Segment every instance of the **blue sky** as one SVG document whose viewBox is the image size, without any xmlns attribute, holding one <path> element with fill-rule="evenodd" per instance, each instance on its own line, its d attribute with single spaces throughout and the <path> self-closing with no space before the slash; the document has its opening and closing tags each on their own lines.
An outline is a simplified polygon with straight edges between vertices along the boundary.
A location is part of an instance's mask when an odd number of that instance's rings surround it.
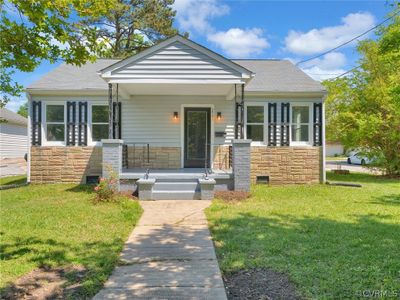
<svg viewBox="0 0 400 300">
<path fill-rule="evenodd" d="M 272 58 L 289 59 L 295 62 L 317 55 L 338 45 L 364 32 L 383 20 L 390 10 L 385 1 L 270 1 L 260 0 L 256 1 L 236 0 L 231 1 L 209 0 L 175 0 L 174 7 L 177 11 L 175 26 L 184 32 L 189 32 L 191 39 L 229 58 Z M 307 63 L 300 65 L 304 71 L 317 80 L 334 77 L 354 67 L 357 63 L 357 55 L 354 43 Z M 44 62 L 32 73 L 16 73 L 14 79 L 25 86 L 36 80 L 59 64 Z M 27 99 L 23 96 L 10 102 L 6 107 L 15 111 Z M 364 37 L 373 37 L 373 33 Z"/>
</svg>

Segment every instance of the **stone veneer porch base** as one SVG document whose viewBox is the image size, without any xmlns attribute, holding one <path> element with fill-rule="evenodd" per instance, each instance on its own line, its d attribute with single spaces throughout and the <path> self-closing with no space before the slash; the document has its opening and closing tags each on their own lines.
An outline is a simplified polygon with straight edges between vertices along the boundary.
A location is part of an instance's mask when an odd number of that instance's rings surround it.
<svg viewBox="0 0 400 300">
<path fill-rule="evenodd" d="M 258 176 L 269 176 L 269 184 L 301 184 L 320 183 L 321 167 L 322 160 L 320 154 L 322 152 L 319 147 L 274 147 L 252 146 L 251 149 L 251 182 L 255 183 Z"/>
</svg>

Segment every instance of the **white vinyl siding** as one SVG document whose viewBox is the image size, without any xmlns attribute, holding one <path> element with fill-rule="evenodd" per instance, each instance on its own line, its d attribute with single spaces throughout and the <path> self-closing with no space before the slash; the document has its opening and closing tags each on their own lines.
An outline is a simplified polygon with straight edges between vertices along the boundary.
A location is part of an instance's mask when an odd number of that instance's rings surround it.
<svg viewBox="0 0 400 300">
<path fill-rule="evenodd" d="M 10 123 L 9 124 L 5 123 L 0 123 L 0 159 L 9 158 L 24 158 L 24 156 L 28 150 L 27 131 L 27 127 L 15 125 Z"/>
<path fill-rule="evenodd" d="M 168 46 L 146 56 L 132 63 L 117 69 L 111 72 L 112 77 L 147 80 L 146 79 L 158 80 L 181 80 L 185 81 L 190 80 L 208 81 L 219 80 L 228 80 L 236 81 L 241 78 L 242 74 L 226 65 L 197 50 L 190 47 L 179 42 L 176 42 Z"/>
<path fill-rule="evenodd" d="M 210 133 L 215 136 L 215 132 L 226 132 L 226 137 L 214 137 L 214 144 L 228 144 L 234 137 L 234 118 L 235 114 L 234 101 L 226 100 L 225 96 L 135 96 L 130 99 L 120 99 L 122 107 L 121 116 L 121 128 L 123 141 L 127 143 L 148 143 L 154 146 L 160 146 L 181 147 L 181 128 L 182 114 L 181 110 L 183 105 L 213 105 L 213 114 L 214 132 Z M 88 105 L 107 105 L 107 95 L 102 96 L 41 96 L 35 97 L 31 100 L 43 101 L 42 108 L 48 102 L 53 104 L 57 102 L 62 103 L 66 103 L 66 101 L 88 101 Z M 91 135 L 91 109 L 89 109 L 88 120 L 88 141 L 89 145 L 100 145 L 100 143 L 92 142 Z M 178 120 L 173 120 L 173 112 L 178 112 L 179 116 Z M 221 112 L 222 116 L 221 120 L 216 119 L 217 112 Z M 44 135 L 44 122 L 41 129 Z M 44 139 L 43 145 L 47 145 Z"/>
<path fill-rule="evenodd" d="M 215 136 L 215 132 L 226 132 L 225 138 L 221 137 L 214 137 L 214 144 L 220 144 L 229 143 L 234 137 L 234 101 L 228 101 L 223 97 L 189 96 L 136 96 L 131 99 L 122 101 L 122 139 L 128 143 L 144 143 L 157 146 L 181 147 L 182 106 L 185 105 L 195 106 L 210 105 L 214 106 L 212 120 L 214 124 L 214 132 L 210 133 Z M 173 119 L 173 112 L 178 112 L 179 116 L 178 120 Z M 221 120 L 216 120 L 217 112 L 221 112 L 222 116 Z"/>
</svg>

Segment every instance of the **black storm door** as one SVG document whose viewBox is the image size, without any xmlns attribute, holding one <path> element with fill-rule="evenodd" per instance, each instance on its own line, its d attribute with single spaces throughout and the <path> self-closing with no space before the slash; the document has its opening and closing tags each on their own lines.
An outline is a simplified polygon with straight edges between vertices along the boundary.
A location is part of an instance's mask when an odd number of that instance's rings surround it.
<svg viewBox="0 0 400 300">
<path fill-rule="evenodd" d="M 205 162 L 207 162 L 207 167 L 210 167 L 210 154 L 211 120 L 211 108 L 204 108 L 188 107 L 184 109 L 184 168 L 200 168 L 205 167 Z"/>
</svg>

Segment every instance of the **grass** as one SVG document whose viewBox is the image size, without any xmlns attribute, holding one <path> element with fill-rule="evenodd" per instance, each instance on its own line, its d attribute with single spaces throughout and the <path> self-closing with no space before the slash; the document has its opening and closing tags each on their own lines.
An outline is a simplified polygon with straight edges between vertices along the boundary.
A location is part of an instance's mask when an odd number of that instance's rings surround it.
<svg viewBox="0 0 400 300">
<path fill-rule="evenodd" d="M 31 271 L 39 266 L 58 266 L 83 265 L 87 270 L 86 276 L 83 280 L 82 298 L 90 297 L 96 293 L 105 281 L 117 262 L 119 253 L 122 249 L 125 240 L 137 221 L 141 213 L 141 209 L 138 203 L 124 198 L 118 203 L 110 203 L 92 204 L 93 194 L 90 187 L 65 184 L 33 185 L 1 191 L 1 201 L 0 224 L 1 235 L 0 288 L 4 289 L 18 277 Z"/>
<path fill-rule="evenodd" d="M 400 180 L 388 179 L 366 174 L 336 175 L 328 173 L 328 181 L 350 181 L 363 184 L 362 188 L 320 185 L 302 186 L 253 186 L 251 199 L 238 203 L 226 203 L 217 199 L 206 212 L 217 248 L 217 253 L 222 271 L 227 274 L 236 270 L 257 267 L 265 267 L 285 273 L 295 284 L 301 296 L 308 299 L 344 299 L 355 298 L 364 291 L 379 290 L 389 293 L 400 292 Z"/>
<path fill-rule="evenodd" d="M 18 185 L 26 183 L 27 178 L 26 175 L 19 175 L 15 176 L 11 176 L 5 177 L 0 178 L 0 186 L 5 185 Z"/>
<path fill-rule="evenodd" d="M 326 159 L 328 161 L 347 161 L 347 158 L 349 157 L 345 156 L 327 156 Z"/>
</svg>

